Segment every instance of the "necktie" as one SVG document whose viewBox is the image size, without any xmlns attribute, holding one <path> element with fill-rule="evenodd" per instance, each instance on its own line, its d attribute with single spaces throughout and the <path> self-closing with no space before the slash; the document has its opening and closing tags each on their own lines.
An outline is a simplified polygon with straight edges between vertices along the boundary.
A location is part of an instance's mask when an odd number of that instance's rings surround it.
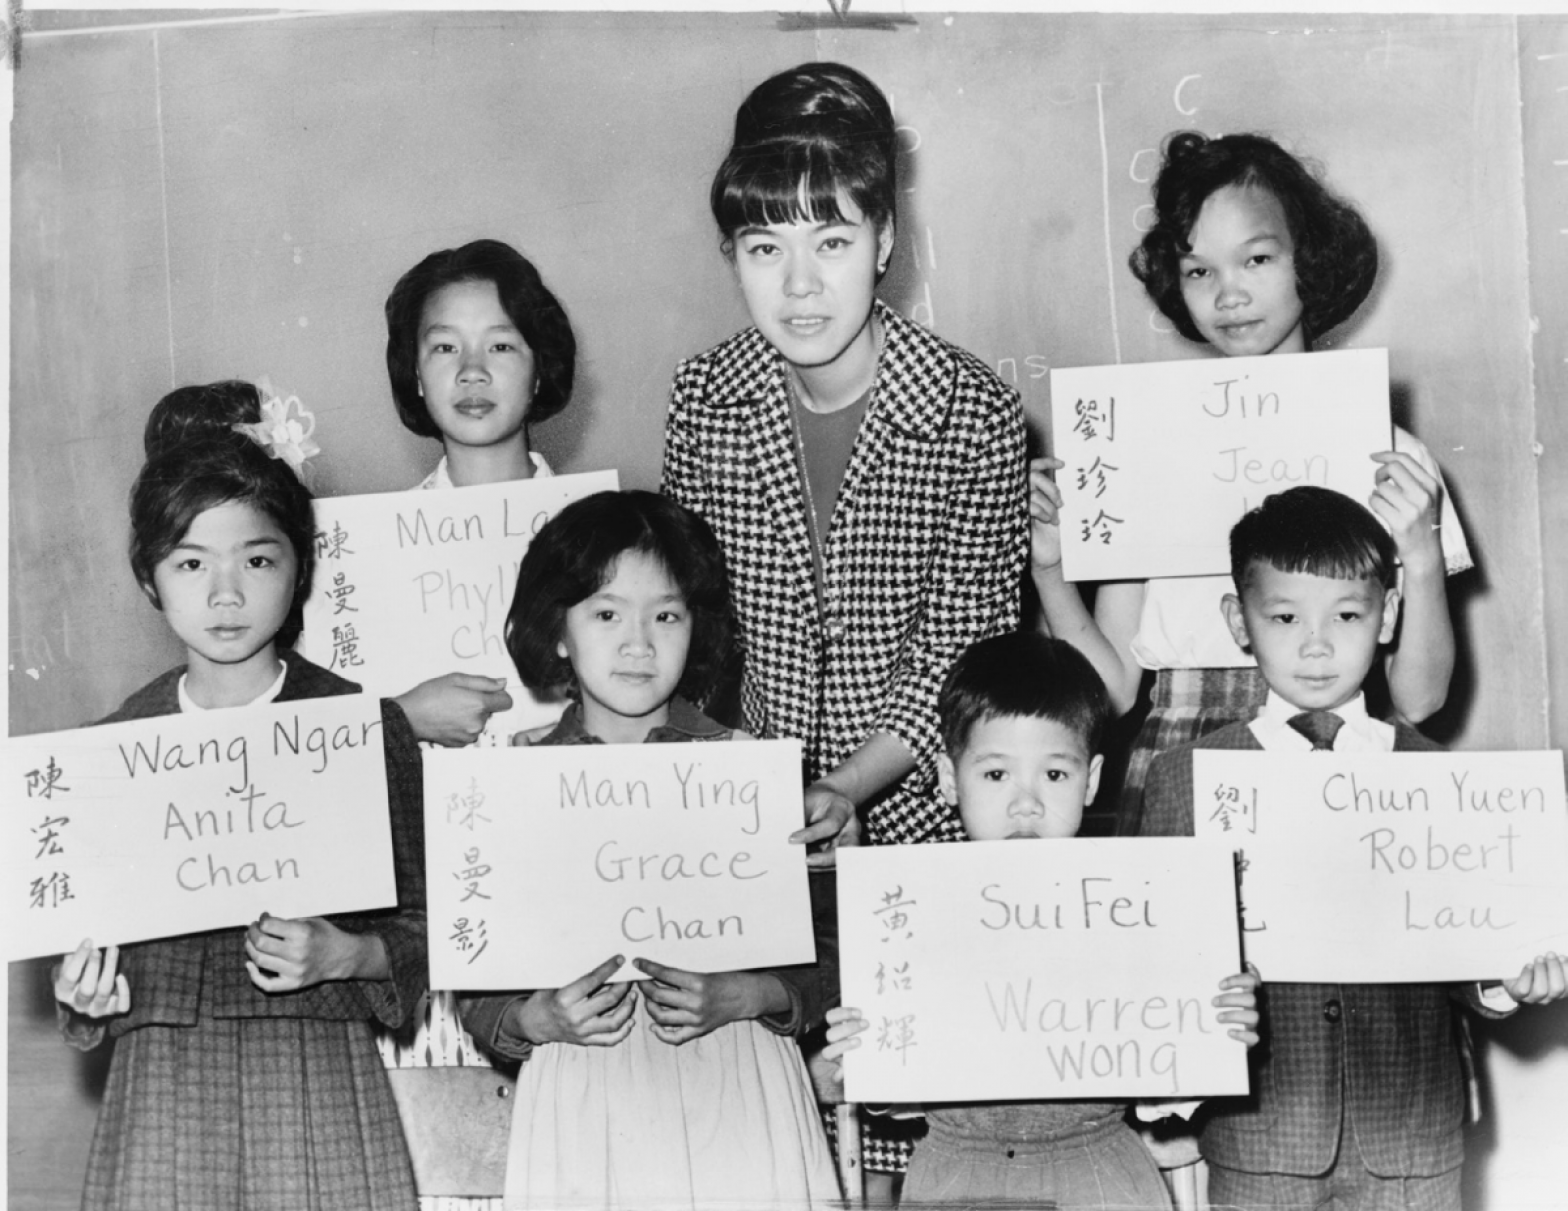
<svg viewBox="0 0 1568 1211">
<path fill-rule="evenodd" d="M 1332 751 L 1336 736 L 1345 721 L 1334 712 L 1323 710 L 1301 712 L 1288 720 L 1288 725 L 1311 742 L 1313 751 Z"/>
</svg>

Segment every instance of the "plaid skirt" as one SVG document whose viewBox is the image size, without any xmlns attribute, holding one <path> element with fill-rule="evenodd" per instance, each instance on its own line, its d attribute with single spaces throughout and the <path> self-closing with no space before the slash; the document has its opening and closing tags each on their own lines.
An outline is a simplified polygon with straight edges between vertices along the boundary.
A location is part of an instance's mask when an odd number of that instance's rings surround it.
<svg viewBox="0 0 1568 1211">
<path fill-rule="evenodd" d="M 1233 722 L 1252 719 L 1267 697 L 1267 686 L 1259 670 L 1255 667 L 1208 669 L 1163 669 L 1156 672 L 1151 709 L 1135 740 L 1127 764 L 1119 802 L 1117 835 L 1138 836 L 1143 816 L 1143 788 L 1151 762 L 1156 754 L 1196 739 Z"/>
<path fill-rule="evenodd" d="M 417 1207 L 412 1167 L 391 1089 L 368 1022 L 295 1018 L 204 1019 L 192 1027 L 144 1026 L 118 1039 L 90 1152 L 82 1207 L 87 1211 L 377 1211 Z"/>
</svg>

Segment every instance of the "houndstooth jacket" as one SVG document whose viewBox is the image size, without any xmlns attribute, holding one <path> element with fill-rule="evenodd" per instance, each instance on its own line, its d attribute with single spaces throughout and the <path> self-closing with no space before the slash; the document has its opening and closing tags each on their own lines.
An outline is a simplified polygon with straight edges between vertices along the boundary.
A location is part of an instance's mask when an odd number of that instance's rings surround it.
<svg viewBox="0 0 1568 1211">
<path fill-rule="evenodd" d="M 1353 1140 L 1368 1170 L 1381 1178 L 1431 1176 L 1452 1170 L 1462 1163 L 1465 1092 L 1457 1006 L 1462 1002 L 1484 1017 L 1504 1016 L 1480 1002 L 1477 986 L 1423 983 L 1347 985 L 1266 983 L 1260 991 L 1262 1042 L 1249 1055 L 1251 1091 L 1248 1097 L 1215 1099 L 1199 1136 L 1203 1156 L 1212 1163 L 1249 1173 L 1325 1174 L 1337 1161 L 1343 1117 L 1350 1117 L 1344 1140 Z M 1190 836 L 1193 832 L 1193 751 L 1261 749 L 1247 722 L 1238 722 L 1155 757 L 1146 783 L 1142 836 Z M 1440 751 L 1440 747 L 1403 723 L 1395 724 L 1395 751 Z"/>
<path fill-rule="evenodd" d="M 935 695 L 955 656 L 977 639 L 1016 628 L 1028 532 L 1023 415 L 1017 394 L 977 360 L 879 303 L 875 305 L 885 332 L 877 385 L 855 445 L 828 533 L 823 569 L 840 627 L 830 636 L 819 609 L 794 428 L 781 356 L 754 327 L 677 367 L 667 422 L 663 491 L 707 519 L 724 548 L 734 589 L 745 660 L 742 694 L 743 727 L 759 737 L 797 737 L 803 742 L 808 782 L 835 768 L 876 731 L 901 739 L 918 761 L 915 773 L 863 812 L 871 841 L 916 842 L 954 823 L 931 790 L 937 745 Z"/>
</svg>

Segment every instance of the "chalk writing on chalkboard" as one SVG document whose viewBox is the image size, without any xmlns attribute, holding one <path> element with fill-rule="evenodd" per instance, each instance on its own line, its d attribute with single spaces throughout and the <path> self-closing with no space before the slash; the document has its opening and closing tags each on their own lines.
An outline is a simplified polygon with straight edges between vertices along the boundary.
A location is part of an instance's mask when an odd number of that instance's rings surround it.
<svg viewBox="0 0 1568 1211">
<path fill-rule="evenodd" d="M 908 308 L 908 317 L 929 329 L 936 330 L 937 326 L 930 276 L 936 271 L 936 254 L 934 234 L 929 225 L 923 228 L 924 239 L 916 238 L 909 241 L 909 246 L 918 276 L 915 286 L 915 296 Z M 895 128 L 899 154 L 908 158 L 920 150 L 925 140 L 917 127 L 901 122 Z M 890 93 L 888 102 L 896 115 L 897 109 L 897 96 Z M 918 192 L 914 186 L 906 186 L 903 192 L 912 196 Z"/>
<path fill-rule="evenodd" d="M 1015 357 L 1005 357 L 999 359 L 996 366 L 996 373 L 1007 385 L 1016 386 L 1020 383 L 1019 370 L 1019 359 Z M 1027 377 L 1031 380 L 1043 378 L 1048 374 L 1051 368 L 1048 358 L 1043 355 L 1031 354 L 1023 358 L 1024 369 L 1027 373 Z"/>
<path fill-rule="evenodd" d="M 1162 159 L 1160 148 L 1139 148 L 1130 158 L 1128 169 L 1129 179 L 1143 185 L 1150 185 L 1157 176 Z M 1151 200 L 1135 206 L 1130 219 L 1131 232 L 1139 239 L 1156 225 L 1157 213 Z M 1166 335 L 1176 333 L 1176 328 L 1152 302 L 1147 306 L 1146 319 L 1151 331 Z M 1202 77 L 1188 74 L 1175 85 L 1176 107 L 1183 115 L 1190 116 L 1195 110 L 1183 109 L 1179 100 L 1182 89 L 1189 82 Z"/>
</svg>

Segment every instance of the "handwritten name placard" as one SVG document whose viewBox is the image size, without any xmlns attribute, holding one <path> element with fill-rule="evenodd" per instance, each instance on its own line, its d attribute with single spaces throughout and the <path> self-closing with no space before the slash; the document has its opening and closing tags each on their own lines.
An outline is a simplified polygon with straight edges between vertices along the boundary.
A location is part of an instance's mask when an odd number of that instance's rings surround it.
<svg viewBox="0 0 1568 1211">
<path fill-rule="evenodd" d="M 970 843 L 839 849 L 837 863 L 843 1003 L 860 1009 L 869 1023 L 860 1047 L 845 1056 L 846 1093 L 853 1101 L 946 1101 L 1196 1096 L 1246 1092 L 1245 1048 L 1227 1035 L 1211 1004 L 1222 979 L 1241 970 L 1232 861 L 1227 852 L 1183 838 Z"/>
<path fill-rule="evenodd" d="M 516 585 L 518 567 L 534 534 L 560 509 L 578 498 L 618 487 L 617 472 L 606 471 L 445 490 L 398 492 L 318 499 L 315 503 L 318 560 L 300 651 L 381 696 L 396 696 L 433 677 L 454 671 L 507 679 L 513 709 L 493 716 L 478 743 L 506 745 L 513 732 L 549 723 L 561 714 L 563 701 L 535 699 L 520 683 L 504 645 L 504 627 Z"/>
<path fill-rule="evenodd" d="M 804 848 L 786 840 L 804 822 L 799 743 L 794 741 L 741 741 L 726 743 L 576 746 L 430 751 L 424 757 L 431 986 L 470 989 L 555 988 L 576 979 L 613 954 L 646 958 L 692 971 L 715 972 L 812 962 L 815 955 Z M 614 979 L 642 978 L 627 962 Z"/>
<path fill-rule="evenodd" d="M 1568 954 L 1568 813 L 1560 752 L 1504 752 L 1350 754 L 1199 751 L 1194 754 L 1195 833 L 1239 848 L 1245 951 L 1267 980 L 1294 982 L 1383 982 L 1491 979 L 1513 976 L 1531 958 L 1548 950 Z"/>
<path fill-rule="evenodd" d="M 1229 571 L 1228 534 L 1236 520 L 1270 494 L 1305 483 L 1336 489 L 1363 502 L 1370 496 L 1377 467 L 1368 456 L 1391 446 L 1386 350 L 1376 349 L 1051 370 L 1053 454 L 1067 464 L 1056 473 L 1063 500 L 1061 517 L 1064 573 L 1072 581 L 1218 574 Z"/>
<path fill-rule="evenodd" d="M 89 935 L 98 945 L 132 942 L 250 923 L 263 911 L 289 918 L 389 907 L 396 902 L 379 702 L 366 694 L 339 697 L 164 717 L 13 739 L 0 746 L 6 812 L 4 861 L 10 960 L 67 952 Z"/>
</svg>

